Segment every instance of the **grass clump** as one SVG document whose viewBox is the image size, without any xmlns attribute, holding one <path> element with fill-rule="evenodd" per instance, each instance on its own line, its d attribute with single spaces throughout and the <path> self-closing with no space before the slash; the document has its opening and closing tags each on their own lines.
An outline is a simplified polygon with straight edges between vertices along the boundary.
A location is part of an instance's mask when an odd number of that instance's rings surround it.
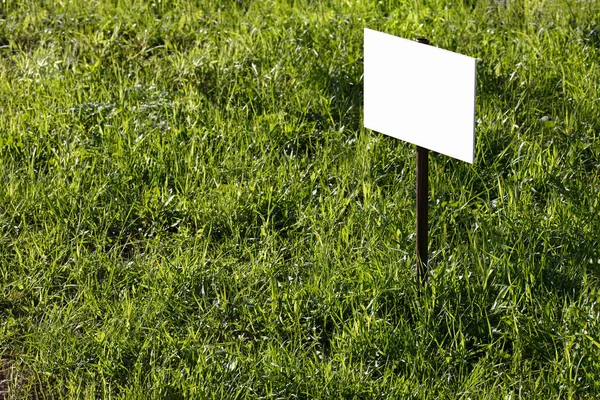
<svg viewBox="0 0 600 400">
<path fill-rule="evenodd" d="M 0 319 L 0 391 L 5 398 L 488 398 L 523 397 L 594 398 L 600 394 L 600 323 L 598 286 L 600 274 L 600 153 L 598 105 L 599 6 L 594 2 L 542 1 L 492 3 L 432 1 L 380 2 L 195 2 L 64 2 L 4 1 L 0 6 Z M 405 37 L 425 36 L 440 47 L 478 57 L 477 146 L 474 166 L 432 155 L 430 184 L 432 272 L 428 286 L 420 291 L 414 283 L 414 148 L 362 128 L 362 33 L 365 26 Z"/>
</svg>

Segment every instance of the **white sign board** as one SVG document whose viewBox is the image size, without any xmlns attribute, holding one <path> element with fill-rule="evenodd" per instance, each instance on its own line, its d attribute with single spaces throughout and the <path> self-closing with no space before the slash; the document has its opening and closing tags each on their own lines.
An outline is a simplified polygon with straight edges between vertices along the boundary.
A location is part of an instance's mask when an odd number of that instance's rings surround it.
<svg viewBox="0 0 600 400">
<path fill-rule="evenodd" d="M 368 128 L 473 164 L 474 155 L 476 62 L 474 58 L 368 29 L 364 30 L 364 126 Z"/>
</svg>

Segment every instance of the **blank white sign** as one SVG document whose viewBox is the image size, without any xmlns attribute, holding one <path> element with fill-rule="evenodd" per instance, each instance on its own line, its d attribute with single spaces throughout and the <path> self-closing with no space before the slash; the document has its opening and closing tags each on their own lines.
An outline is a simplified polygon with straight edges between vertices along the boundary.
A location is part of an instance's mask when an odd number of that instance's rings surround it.
<svg viewBox="0 0 600 400">
<path fill-rule="evenodd" d="M 474 58 L 368 29 L 364 29 L 364 126 L 368 128 L 473 164 L 475 131 L 474 119 L 475 115 L 476 63 Z"/>
</svg>

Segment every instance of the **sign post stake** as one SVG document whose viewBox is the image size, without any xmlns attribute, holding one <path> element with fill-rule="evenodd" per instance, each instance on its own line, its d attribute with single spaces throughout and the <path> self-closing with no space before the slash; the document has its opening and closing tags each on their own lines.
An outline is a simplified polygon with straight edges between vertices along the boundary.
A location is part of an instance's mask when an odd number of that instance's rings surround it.
<svg viewBox="0 0 600 400">
<path fill-rule="evenodd" d="M 428 156 L 429 152 L 427 148 L 417 146 L 416 165 L 416 253 L 417 257 L 416 272 L 417 280 L 421 283 L 425 283 L 427 279 L 428 263 Z"/>
<path fill-rule="evenodd" d="M 417 281 L 423 284 L 427 281 L 428 265 L 428 156 L 429 152 L 428 149 L 417 145 L 416 164 L 416 255 L 417 259 L 416 264 L 416 275 Z M 428 39 L 424 38 L 417 38 L 416 42 L 429 45 Z"/>
</svg>

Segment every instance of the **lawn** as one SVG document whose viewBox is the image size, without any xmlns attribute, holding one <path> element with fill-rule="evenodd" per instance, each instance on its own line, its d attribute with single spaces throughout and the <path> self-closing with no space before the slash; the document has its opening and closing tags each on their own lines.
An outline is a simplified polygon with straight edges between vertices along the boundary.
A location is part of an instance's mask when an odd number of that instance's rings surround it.
<svg viewBox="0 0 600 400">
<path fill-rule="evenodd" d="M 4 0 L 0 2 L 0 398 L 206 399 L 598 398 L 600 390 L 600 2 L 567 0 L 242 1 L 84 1 Z M 408 38 L 427 37 L 434 45 L 478 58 L 475 164 L 471 165 L 434 153 L 430 154 L 430 276 L 424 288 L 415 282 L 415 147 L 362 127 L 363 28 L 367 27 Z"/>
</svg>

